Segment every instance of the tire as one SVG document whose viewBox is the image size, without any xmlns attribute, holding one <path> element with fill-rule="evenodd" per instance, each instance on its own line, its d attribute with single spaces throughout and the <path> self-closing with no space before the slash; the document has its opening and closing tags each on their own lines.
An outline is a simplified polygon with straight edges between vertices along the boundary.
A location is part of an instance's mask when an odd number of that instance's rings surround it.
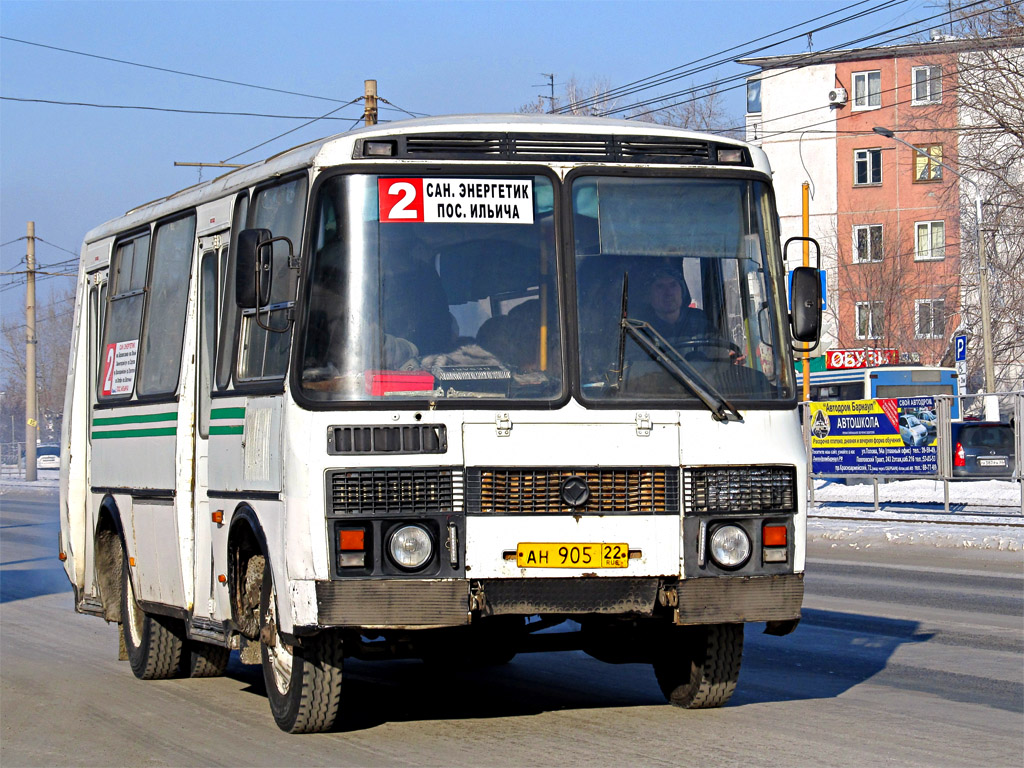
<svg viewBox="0 0 1024 768">
<path fill-rule="evenodd" d="M 122 569 L 121 610 L 121 626 L 124 643 L 130 665 L 135 676 L 140 679 L 165 679 L 178 676 L 183 647 L 184 628 L 181 622 L 168 617 L 158 616 L 146 613 L 136 602 L 132 585 L 127 555 L 123 554 Z"/>
<path fill-rule="evenodd" d="M 743 646 L 743 624 L 719 624 L 696 627 L 672 628 L 668 639 L 658 651 L 653 666 L 658 683 L 667 700 L 673 705 L 689 709 L 717 708 L 726 704 L 735 690 L 740 670 Z"/>
<path fill-rule="evenodd" d="M 311 733 L 329 731 L 337 719 L 341 703 L 343 654 L 341 641 L 336 633 L 325 631 L 315 636 L 303 639 L 302 646 L 287 646 L 277 633 L 278 619 L 275 590 L 270 565 L 264 561 L 260 605 L 260 644 L 262 667 L 270 707 L 277 725 L 284 731 L 290 733 Z M 253 563 L 264 558 L 255 556 L 250 562 L 250 567 L 260 567 L 260 563 Z"/>
<path fill-rule="evenodd" d="M 223 676 L 227 668 L 230 656 L 230 649 L 224 647 L 198 641 L 189 640 L 182 656 L 181 670 L 183 675 L 192 678 L 215 677 Z"/>
</svg>

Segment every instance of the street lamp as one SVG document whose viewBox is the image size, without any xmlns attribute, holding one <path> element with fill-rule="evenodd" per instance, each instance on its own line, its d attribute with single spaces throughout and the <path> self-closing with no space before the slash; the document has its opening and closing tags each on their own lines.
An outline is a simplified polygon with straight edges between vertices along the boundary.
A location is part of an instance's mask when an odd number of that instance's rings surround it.
<svg viewBox="0 0 1024 768">
<path fill-rule="evenodd" d="M 985 390 L 989 393 L 995 393 L 994 365 L 991 336 L 989 292 L 987 262 L 982 224 L 982 190 L 976 182 L 953 168 L 937 160 L 925 151 L 896 136 L 892 130 L 875 126 L 873 132 L 897 142 L 928 158 L 930 162 L 940 166 L 974 187 L 975 193 L 977 228 L 977 243 L 979 258 L 980 284 L 980 295 L 984 357 Z M 998 420 L 998 405 L 994 397 L 986 398 L 986 420 Z"/>
</svg>

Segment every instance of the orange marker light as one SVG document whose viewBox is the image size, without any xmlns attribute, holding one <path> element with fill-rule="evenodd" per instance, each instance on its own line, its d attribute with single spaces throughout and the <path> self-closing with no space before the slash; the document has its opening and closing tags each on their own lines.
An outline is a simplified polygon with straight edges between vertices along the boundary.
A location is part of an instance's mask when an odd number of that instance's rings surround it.
<svg viewBox="0 0 1024 768">
<path fill-rule="evenodd" d="M 136 566 L 135 565 L 135 558 L 133 557 L 129 557 L 129 565 L 132 567 Z"/>
<path fill-rule="evenodd" d="M 782 547 L 787 545 L 787 530 L 785 525 L 764 524 L 763 529 L 763 542 L 764 546 Z"/>
<path fill-rule="evenodd" d="M 218 524 L 218 525 L 223 523 L 223 510 L 217 510 L 212 513 L 212 522 Z"/>
<path fill-rule="evenodd" d="M 227 579 L 226 575 L 224 574 L 219 574 L 217 578 L 219 583 L 226 583 Z"/>
<path fill-rule="evenodd" d="M 339 531 L 339 549 L 346 551 L 359 551 L 364 549 L 364 539 L 365 533 L 363 529 L 350 529 Z"/>
</svg>

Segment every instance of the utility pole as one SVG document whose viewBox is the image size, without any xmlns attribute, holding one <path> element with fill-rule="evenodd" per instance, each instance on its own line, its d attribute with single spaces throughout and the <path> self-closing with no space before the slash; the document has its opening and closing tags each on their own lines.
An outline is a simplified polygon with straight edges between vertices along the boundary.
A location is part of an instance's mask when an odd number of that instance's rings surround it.
<svg viewBox="0 0 1024 768">
<path fill-rule="evenodd" d="M 804 267 L 809 267 L 809 220 L 809 182 L 804 182 L 802 186 L 802 235 L 804 239 L 802 245 L 802 263 Z M 802 365 L 802 401 L 810 401 L 809 392 L 809 346 L 808 342 L 803 342 Z"/>
<path fill-rule="evenodd" d="M 540 98 L 549 98 L 549 113 L 553 113 L 555 110 L 555 73 L 541 73 L 541 76 L 547 78 L 550 89 L 550 96 Z"/>
<path fill-rule="evenodd" d="M 26 417 L 25 440 L 26 472 L 25 477 L 27 481 L 37 481 L 36 450 L 38 426 L 37 416 L 36 369 L 36 346 L 37 348 L 35 309 L 35 245 L 34 222 L 30 220 L 27 224 L 26 319 L 26 384 L 25 399 Z"/>
<path fill-rule="evenodd" d="M 364 101 L 365 105 L 364 114 L 364 122 L 365 126 L 371 126 L 376 124 L 378 112 L 377 107 L 377 80 L 364 80 Z"/>
</svg>

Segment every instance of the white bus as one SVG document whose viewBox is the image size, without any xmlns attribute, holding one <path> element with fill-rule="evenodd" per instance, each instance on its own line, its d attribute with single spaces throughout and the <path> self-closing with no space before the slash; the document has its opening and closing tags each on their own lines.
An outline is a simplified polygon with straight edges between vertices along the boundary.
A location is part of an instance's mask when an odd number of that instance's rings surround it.
<svg viewBox="0 0 1024 768">
<path fill-rule="evenodd" d="M 262 664 L 273 717 L 289 733 L 330 729 L 344 700 L 343 659 L 415 657 L 457 665 L 505 662 L 525 650 L 582 649 L 607 662 L 649 662 L 667 699 L 682 707 L 720 707 L 735 690 L 746 622 L 765 622 L 773 635 L 792 631 L 800 616 L 805 558 L 805 467 L 790 344 L 817 337 L 819 282 L 814 268 L 798 272 L 790 315 L 769 166 L 762 150 L 737 141 L 641 123 L 525 116 L 427 118 L 364 128 L 302 146 L 140 207 L 89 232 L 83 244 L 62 442 L 60 555 L 74 589 L 76 610 L 121 624 L 122 653 L 140 679 L 223 674 L 233 648 L 244 663 Z"/>
</svg>

